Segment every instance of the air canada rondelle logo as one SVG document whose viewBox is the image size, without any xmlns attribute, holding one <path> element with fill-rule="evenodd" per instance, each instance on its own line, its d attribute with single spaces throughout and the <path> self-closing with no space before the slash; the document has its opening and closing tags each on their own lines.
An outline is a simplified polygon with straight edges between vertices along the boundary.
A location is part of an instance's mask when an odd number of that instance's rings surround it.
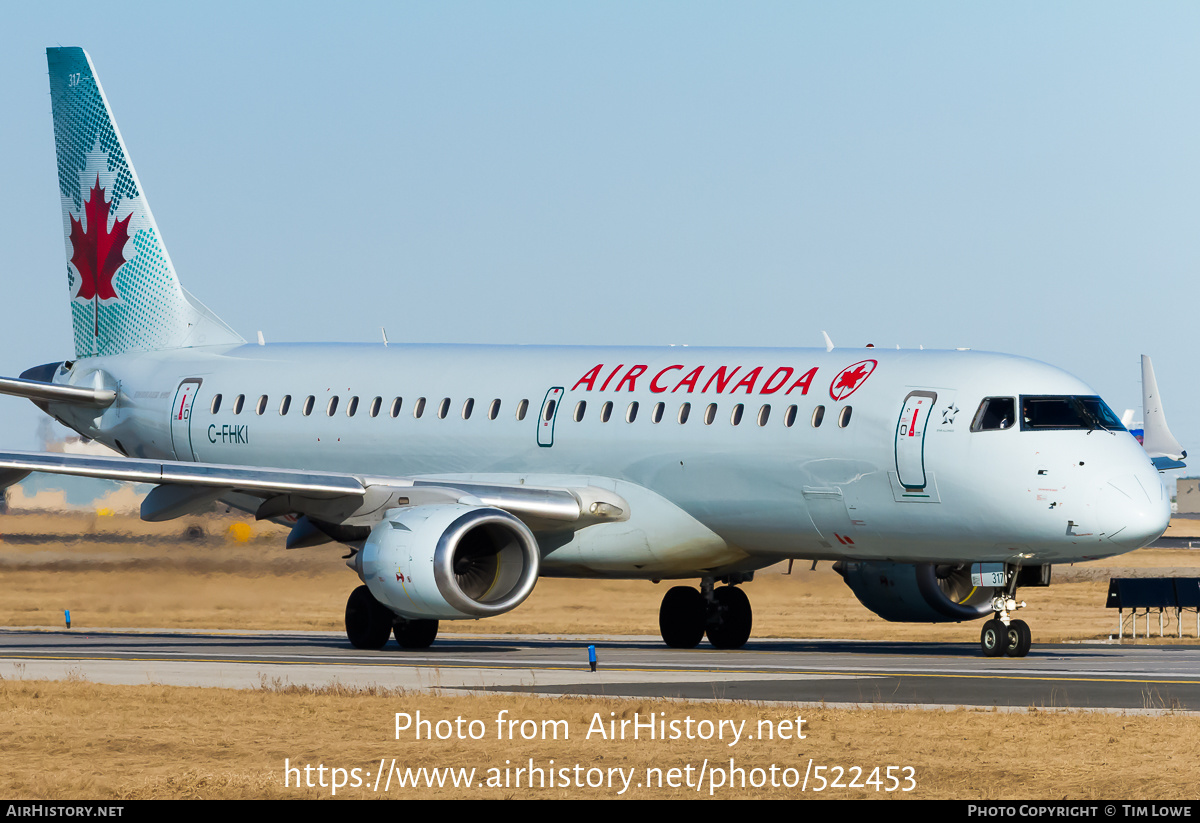
<svg viewBox="0 0 1200 823">
<path fill-rule="evenodd" d="M 834 377 L 830 386 L 830 396 L 835 401 L 841 401 L 848 397 L 861 386 L 877 366 L 877 361 L 872 359 L 860 361 L 845 368 Z"/>
</svg>

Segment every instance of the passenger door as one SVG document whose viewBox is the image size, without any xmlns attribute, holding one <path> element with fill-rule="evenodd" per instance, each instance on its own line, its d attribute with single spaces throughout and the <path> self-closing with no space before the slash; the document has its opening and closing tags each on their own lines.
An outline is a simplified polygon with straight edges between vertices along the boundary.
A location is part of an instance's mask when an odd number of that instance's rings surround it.
<svg viewBox="0 0 1200 823">
<path fill-rule="evenodd" d="M 924 444 L 929 418 L 937 399 L 935 391 L 919 390 L 907 394 L 898 420 L 895 437 L 895 459 L 898 478 L 902 486 L 908 490 L 924 489 L 927 483 L 924 455 Z"/>
<path fill-rule="evenodd" d="M 172 444 L 177 460 L 195 462 L 197 458 L 192 447 L 190 426 L 192 409 L 197 394 L 203 380 L 199 378 L 192 378 L 181 381 L 172 404 L 171 421 L 171 430 Z"/>
<path fill-rule="evenodd" d="M 551 447 L 553 444 L 555 420 L 564 391 L 564 387 L 553 387 L 547 392 L 538 417 L 537 426 L 537 442 L 540 447 Z"/>
</svg>

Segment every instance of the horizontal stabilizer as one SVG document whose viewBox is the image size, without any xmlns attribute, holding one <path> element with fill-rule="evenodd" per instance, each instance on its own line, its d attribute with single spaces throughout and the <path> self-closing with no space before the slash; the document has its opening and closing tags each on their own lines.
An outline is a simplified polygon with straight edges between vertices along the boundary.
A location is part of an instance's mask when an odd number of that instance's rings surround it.
<svg viewBox="0 0 1200 823">
<path fill-rule="evenodd" d="M 1169 468 L 1181 468 L 1185 465 L 1182 461 L 1186 456 L 1186 452 L 1171 433 L 1167 424 L 1150 356 L 1142 355 L 1141 359 L 1142 371 L 1143 405 L 1143 446 L 1150 457 L 1160 471 Z"/>
<path fill-rule="evenodd" d="M 35 401 L 64 403 L 103 408 L 110 406 L 115 400 L 117 395 L 115 390 L 102 388 L 95 389 L 57 384 L 19 378 L 0 377 L 0 394 L 24 397 Z"/>
</svg>

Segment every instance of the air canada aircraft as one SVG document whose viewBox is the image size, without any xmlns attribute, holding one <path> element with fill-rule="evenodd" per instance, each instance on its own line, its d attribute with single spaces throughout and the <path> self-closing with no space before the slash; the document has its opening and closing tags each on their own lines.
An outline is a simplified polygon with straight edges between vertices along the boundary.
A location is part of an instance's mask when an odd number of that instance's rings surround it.
<svg viewBox="0 0 1200 823">
<path fill-rule="evenodd" d="M 443 620 L 486 618 L 517 608 L 542 576 L 700 581 L 668 589 L 659 608 L 661 637 L 670 647 L 740 648 L 752 634 L 752 608 L 742 586 L 759 570 L 785 560 L 832 561 L 863 606 L 891 621 L 940 622 L 985 618 L 980 641 L 986 656 L 1025 656 L 1032 633 L 1016 612 L 1018 587 L 1049 585 L 1051 564 L 1104 557 L 1140 548 L 1166 530 L 1171 504 L 1158 470 L 1182 465 L 1185 454 L 1166 428 L 1148 360 L 1144 361 L 1148 445 L 1143 450 L 1097 393 L 1075 377 L 1035 360 L 975 351 L 802 349 L 273 344 L 249 343 L 182 287 L 87 53 L 78 48 L 49 48 L 48 57 L 75 356 L 0 380 L 0 393 L 28 398 L 54 419 L 125 457 L 0 452 L 0 484 L 11 485 L 33 470 L 155 484 L 140 508 L 144 520 L 159 521 L 208 510 L 216 500 L 291 526 L 286 547 L 348 546 L 347 563 L 364 583 L 348 595 L 345 631 L 355 648 L 428 647 Z"/>
</svg>

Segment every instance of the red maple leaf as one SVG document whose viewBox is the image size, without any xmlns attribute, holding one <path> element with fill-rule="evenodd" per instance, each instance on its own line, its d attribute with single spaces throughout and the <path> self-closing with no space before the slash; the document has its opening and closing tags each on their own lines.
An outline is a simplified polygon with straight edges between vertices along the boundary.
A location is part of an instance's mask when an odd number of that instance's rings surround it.
<svg viewBox="0 0 1200 823">
<path fill-rule="evenodd" d="M 839 389 L 845 388 L 853 390 L 857 385 L 859 381 L 865 377 L 867 370 L 864 366 L 860 366 L 852 371 L 844 372 L 834 388 Z"/>
<path fill-rule="evenodd" d="M 129 239 L 128 226 L 132 213 L 122 220 L 116 220 L 111 231 L 107 230 L 110 205 L 104 198 L 104 190 L 97 180 L 85 205 L 87 228 L 85 233 L 82 221 L 71 215 L 71 231 L 70 238 L 73 249 L 72 263 L 80 275 L 79 289 L 75 298 L 87 300 L 106 300 L 119 298 L 112 281 L 118 269 L 127 261 L 123 256 L 123 249 Z"/>
<path fill-rule="evenodd" d="M 873 371 L 877 364 L 876 360 L 865 360 L 847 367 L 837 374 L 830 386 L 830 395 L 833 400 L 838 401 L 845 399 L 859 387 Z"/>
</svg>

